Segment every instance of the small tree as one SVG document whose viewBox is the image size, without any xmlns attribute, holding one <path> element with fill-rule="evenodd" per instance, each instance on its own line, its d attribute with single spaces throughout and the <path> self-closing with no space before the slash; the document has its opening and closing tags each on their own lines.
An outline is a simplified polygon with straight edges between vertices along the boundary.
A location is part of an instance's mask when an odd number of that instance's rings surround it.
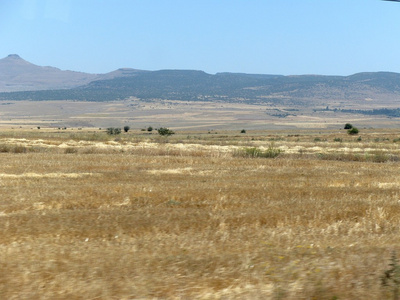
<svg viewBox="0 0 400 300">
<path fill-rule="evenodd" d="M 247 132 L 245 131 L 247 130 L 243 129 L 242 128 L 241 133 L 245 134 Z"/>
<path fill-rule="evenodd" d="M 153 127 L 151 126 L 150 125 L 147 129 L 148 132 L 152 132 L 153 131 Z"/>
<path fill-rule="evenodd" d="M 359 132 L 359 130 L 355 127 L 353 127 L 347 131 L 349 135 L 357 135 Z"/>
<path fill-rule="evenodd" d="M 106 134 L 113 135 L 117 135 L 121 133 L 121 129 L 119 128 L 109 127 L 111 128 L 107 128 L 106 132 L 108 133 Z"/>
<path fill-rule="evenodd" d="M 344 127 L 344 129 L 348 129 L 346 130 L 351 129 L 353 128 L 352 124 L 348 123 L 346 123 Z"/>
<path fill-rule="evenodd" d="M 127 133 L 130 129 L 130 127 L 128 126 L 124 126 L 124 128 L 123 128 L 125 133 Z"/>
<path fill-rule="evenodd" d="M 157 128 L 158 133 L 163 136 L 169 136 L 175 134 L 175 132 L 167 128 L 162 127 L 158 129 Z"/>
</svg>

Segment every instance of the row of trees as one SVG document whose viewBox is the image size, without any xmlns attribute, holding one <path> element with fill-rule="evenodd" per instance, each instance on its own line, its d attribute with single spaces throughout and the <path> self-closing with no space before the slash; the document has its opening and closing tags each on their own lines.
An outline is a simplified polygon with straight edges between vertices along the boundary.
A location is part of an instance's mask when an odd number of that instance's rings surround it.
<svg viewBox="0 0 400 300">
<path fill-rule="evenodd" d="M 155 130 L 162 136 L 169 136 L 175 134 L 175 132 L 165 127 L 162 127 Z M 351 124 L 350 123 L 346 123 L 344 127 L 348 132 L 348 134 L 353 135 L 357 135 L 359 132 L 359 130 Z M 122 132 L 121 128 L 117 128 L 111 127 L 107 129 L 107 134 L 112 135 L 117 135 L 121 133 Z M 124 126 L 123 129 L 126 134 L 130 129 L 130 126 Z M 143 129 L 144 131 L 147 130 L 148 132 L 152 132 L 153 131 L 153 127 L 149 126 L 147 129 Z M 241 133 L 246 133 L 246 129 L 242 129 L 244 130 L 241 130 Z"/>
<path fill-rule="evenodd" d="M 161 127 L 161 128 L 156 129 L 159 135 L 160 134 L 162 136 L 169 136 L 175 134 L 175 132 L 165 127 Z M 121 134 L 122 131 L 121 128 L 110 127 L 106 129 L 107 134 L 112 135 L 117 135 Z M 126 134 L 130 129 L 130 127 L 128 126 L 124 126 L 123 129 Z M 153 131 L 153 126 L 152 128 L 151 126 L 147 128 L 148 133 L 149 132 Z"/>
</svg>

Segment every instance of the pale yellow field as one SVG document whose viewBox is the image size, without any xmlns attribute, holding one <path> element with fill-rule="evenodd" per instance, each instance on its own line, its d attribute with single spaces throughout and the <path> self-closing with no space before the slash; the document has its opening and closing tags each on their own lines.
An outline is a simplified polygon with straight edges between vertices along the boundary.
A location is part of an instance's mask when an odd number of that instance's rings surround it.
<svg viewBox="0 0 400 300">
<path fill-rule="evenodd" d="M 360 137 L 348 136 L 345 131 L 249 131 L 245 134 L 229 131 L 216 133 L 200 132 L 179 132 L 168 139 L 135 131 L 115 137 L 106 136 L 105 132 L 80 130 L 54 131 L 38 130 L 9 130 L 0 133 L 0 264 L 0 299 L 340 299 L 393 299 L 396 284 L 389 279 L 389 286 L 383 286 L 381 279 L 390 268 L 392 254 L 400 250 L 400 167 L 399 134 L 394 130 L 362 130 Z M 250 158 L 243 155 L 243 149 L 252 147 L 263 150 L 278 149 L 283 152 L 275 158 Z"/>
</svg>

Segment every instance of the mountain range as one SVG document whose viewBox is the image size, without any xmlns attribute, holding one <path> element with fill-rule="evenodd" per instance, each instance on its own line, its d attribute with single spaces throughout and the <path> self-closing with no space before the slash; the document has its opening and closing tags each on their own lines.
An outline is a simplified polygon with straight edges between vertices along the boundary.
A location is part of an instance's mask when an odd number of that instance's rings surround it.
<svg viewBox="0 0 400 300">
<path fill-rule="evenodd" d="M 63 100 L 108 101 L 126 99 L 132 97 L 147 100 L 163 99 L 169 100 L 208 101 L 222 101 L 256 103 L 270 103 L 311 105 L 316 102 L 321 103 L 342 102 L 375 101 L 396 104 L 400 96 L 400 74 L 389 72 L 368 72 L 345 76 L 302 75 L 292 76 L 258 74 L 226 73 L 208 74 L 202 71 L 186 70 L 170 70 L 148 71 L 124 68 L 105 74 L 92 74 L 70 71 L 65 71 L 52 67 L 43 67 L 32 64 L 24 60 L 15 53 L 0 60 L 0 100 Z"/>
</svg>

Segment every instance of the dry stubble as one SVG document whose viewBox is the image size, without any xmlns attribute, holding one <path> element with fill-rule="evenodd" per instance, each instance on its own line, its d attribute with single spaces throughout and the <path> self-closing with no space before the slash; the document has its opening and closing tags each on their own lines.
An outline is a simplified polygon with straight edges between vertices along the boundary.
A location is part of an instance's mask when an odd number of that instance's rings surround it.
<svg viewBox="0 0 400 300">
<path fill-rule="evenodd" d="M 391 252 L 400 249 L 398 241 L 400 218 L 398 162 L 383 163 L 321 160 L 318 156 L 282 155 L 275 159 L 255 159 L 235 157 L 224 147 L 193 148 L 193 140 L 190 145 L 147 144 L 137 143 L 121 150 L 123 143 L 116 143 L 114 151 L 88 143 L 72 144 L 67 147 L 77 147 L 77 152 L 63 152 L 57 146 L 34 152 L 14 153 L 1 153 L 0 192 L 0 222 L 3 233 L 0 238 L 0 255 L 1 261 L 0 292 L 3 299 L 251 299 L 383 299 L 391 293 L 380 285 L 380 279 L 388 265 Z M 318 143 L 318 147 L 332 147 L 329 143 Z M 275 146 L 287 146 L 288 142 L 280 141 Z"/>
</svg>

